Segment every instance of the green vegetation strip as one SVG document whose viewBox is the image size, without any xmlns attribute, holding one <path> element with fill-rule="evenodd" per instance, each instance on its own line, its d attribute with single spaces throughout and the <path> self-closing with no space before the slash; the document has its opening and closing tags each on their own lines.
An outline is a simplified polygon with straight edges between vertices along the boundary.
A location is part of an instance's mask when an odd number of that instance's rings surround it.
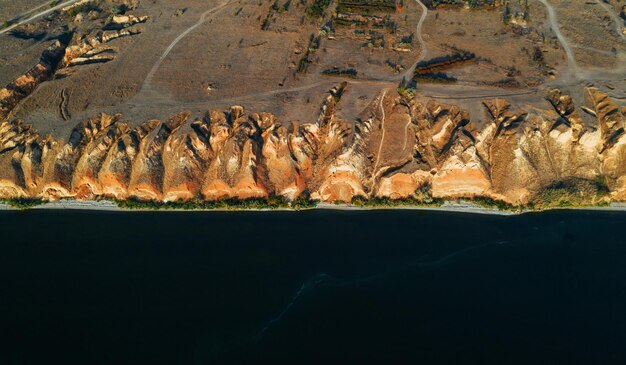
<svg viewBox="0 0 626 365">
<path fill-rule="evenodd" d="M 351 205 L 358 207 L 369 207 L 373 208 L 380 207 L 441 207 L 445 202 L 445 200 L 437 198 L 424 199 L 414 198 L 412 197 L 400 199 L 394 199 L 386 197 L 382 197 L 368 198 L 360 196 L 352 198 Z"/>
<path fill-rule="evenodd" d="M 529 209 L 537 210 L 553 208 L 562 208 L 600 206 L 610 206 L 610 201 L 609 196 L 610 190 L 606 178 L 598 176 L 595 180 L 575 179 L 574 178 L 556 182 L 541 190 L 532 200 L 528 205 Z"/>
<path fill-rule="evenodd" d="M 255 198 L 247 199 L 227 198 L 209 201 L 198 198 L 184 201 L 162 202 L 145 200 L 141 200 L 134 198 L 123 200 L 113 200 L 120 208 L 127 209 L 154 210 L 214 210 L 218 209 L 229 210 L 247 210 L 270 209 L 279 209 L 284 208 L 298 210 L 302 210 L 314 208 L 317 202 L 310 199 L 307 194 L 303 194 L 295 200 L 291 201 L 281 196 L 273 196 L 265 198 Z"/>
<path fill-rule="evenodd" d="M 605 207 L 610 205 L 609 195 L 610 191 L 606 179 L 598 176 L 595 180 L 571 179 L 555 182 L 544 188 L 528 203 L 524 205 L 513 205 L 503 201 L 483 196 L 457 200 L 459 203 L 464 201 L 482 208 L 510 212 L 539 211 L 548 209 L 571 208 Z M 124 200 L 114 200 L 103 198 L 96 198 L 101 201 L 112 201 L 122 209 L 155 210 L 261 210 L 282 209 L 305 210 L 315 208 L 319 202 L 311 199 L 306 191 L 293 201 L 281 196 L 272 196 L 264 198 L 241 199 L 233 198 L 227 198 L 209 201 L 198 198 L 184 201 L 162 202 L 131 198 Z M 347 204 L 356 207 L 370 208 L 423 207 L 434 208 L 443 206 L 447 200 L 431 196 L 429 187 L 416 190 L 415 196 L 401 199 L 394 199 L 387 197 L 379 197 L 369 198 L 361 196 L 356 196 L 349 202 L 334 202 L 338 205 Z M 39 198 L 17 198 L 15 199 L 0 199 L 0 202 L 18 209 L 29 209 L 49 202 Z"/>
<path fill-rule="evenodd" d="M 0 199 L 0 203 L 6 204 L 14 208 L 21 209 L 30 209 L 37 206 L 42 205 L 47 203 L 47 201 L 42 199 L 34 198 L 15 198 L 13 199 Z"/>
<path fill-rule="evenodd" d="M 306 11 L 306 15 L 311 19 L 321 19 L 323 16 L 326 9 L 330 4 L 330 0 L 314 0 L 314 3 L 307 8 Z"/>
</svg>

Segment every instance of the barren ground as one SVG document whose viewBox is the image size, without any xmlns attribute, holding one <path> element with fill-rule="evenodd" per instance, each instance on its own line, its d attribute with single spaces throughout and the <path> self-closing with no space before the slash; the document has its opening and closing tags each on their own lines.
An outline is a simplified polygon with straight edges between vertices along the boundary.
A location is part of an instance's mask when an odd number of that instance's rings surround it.
<svg viewBox="0 0 626 365">
<path fill-rule="evenodd" d="M 485 117 L 480 97 L 505 96 L 519 105 L 541 104 L 547 87 L 559 86 L 574 95 L 576 102 L 583 102 L 579 89 L 581 85 L 594 85 L 621 101 L 626 95 L 626 39 L 618 33 L 621 2 L 567 1 L 546 0 L 553 6 L 560 31 L 574 54 L 577 76 L 566 72 L 573 69 L 549 19 L 547 8 L 538 0 L 529 0 L 529 12 L 526 21 L 503 22 L 503 8 L 489 9 L 440 8 L 427 10 L 419 38 L 416 33 L 418 22 L 424 13 L 420 3 L 406 0 L 402 8 L 390 13 L 373 13 L 381 17 L 387 16 L 397 26 L 393 32 L 383 27 L 332 24 L 332 29 L 323 29 L 334 16 L 336 1 L 332 1 L 320 20 L 306 17 L 306 9 L 314 1 L 291 1 L 287 9 L 272 9 L 274 1 L 200 0 L 138 1 L 129 14 L 150 17 L 138 35 L 116 39 L 106 45 L 116 54 L 112 61 L 72 67 L 68 76 L 44 83 L 19 106 L 15 116 L 26 119 L 41 131 L 65 138 L 77 122 L 98 112 L 122 113 L 131 122 L 137 124 L 152 118 L 163 119 L 184 109 L 199 117 L 212 108 L 223 109 L 238 103 L 253 111 L 269 111 L 286 121 L 310 122 L 318 110 L 322 95 L 333 85 L 347 79 L 349 86 L 337 113 L 351 124 L 384 87 L 394 93 L 401 79 L 423 55 L 427 60 L 462 50 L 473 53 L 477 60 L 447 69 L 446 74 L 458 80 L 450 85 L 419 81 L 416 86 L 418 96 L 461 105 L 478 121 Z M 22 39 L 10 34 L 0 34 L 0 83 L 7 84 L 33 66 L 52 38 L 66 29 L 88 29 L 90 19 L 78 21 L 58 15 L 56 19 L 39 19 L 16 29 L 46 34 L 36 39 Z M 0 19 L 12 19 L 49 2 L 30 0 L 17 2 L 0 0 Z M 296 72 L 300 61 L 310 46 L 310 36 L 320 35 L 319 49 L 312 52 L 307 72 Z M 400 121 L 389 121 L 389 139 L 401 144 L 407 129 Z M 354 78 L 323 75 L 325 70 L 357 70 Z M 64 94 L 70 119 L 64 120 L 58 111 Z"/>
</svg>

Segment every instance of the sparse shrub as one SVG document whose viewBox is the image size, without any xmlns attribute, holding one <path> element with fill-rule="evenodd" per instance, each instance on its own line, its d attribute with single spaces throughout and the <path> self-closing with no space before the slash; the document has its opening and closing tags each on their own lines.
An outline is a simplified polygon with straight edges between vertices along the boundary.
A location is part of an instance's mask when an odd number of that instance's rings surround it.
<svg viewBox="0 0 626 365">
<path fill-rule="evenodd" d="M 382 208 L 401 207 L 440 207 L 445 201 L 442 199 L 432 197 L 430 193 L 430 186 L 425 185 L 421 188 L 417 189 L 416 193 L 414 197 L 410 197 L 397 199 L 393 199 L 389 197 L 372 197 L 368 198 L 363 196 L 356 196 L 352 199 L 351 204 L 358 207 L 370 207 L 374 208 L 378 207 Z"/>
<path fill-rule="evenodd" d="M 216 209 L 239 210 L 262 209 L 268 209 L 291 208 L 296 210 L 309 209 L 315 207 L 316 202 L 310 199 L 309 193 L 305 192 L 293 201 L 289 201 L 286 197 L 274 195 L 263 198 L 240 199 L 236 198 L 224 198 L 216 200 L 206 200 L 198 198 L 194 199 L 169 202 L 163 202 L 148 200 L 142 200 L 135 198 L 131 198 L 124 200 L 112 200 L 121 208 L 127 209 L 154 210 L 212 210 Z"/>
<path fill-rule="evenodd" d="M 321 19 L 326 9 L 330 4 L 330 0 L 315 0 L 313 4 L 306 9 L 306 14 L 308 18 L 313 19 Z"/>
<path fill-rule="evenodd" d="M 405 87 L 401 86 L 397 88 L 397 90 L 398 94 L 408 101 L 408 100 L 412 100 L 415 96 L 416 92 L 416 89 L 411 87 Z"/>
<path fill-rule="evenodd" d="M 482 196 L 478 196 L 480 197 L 475 197 L 470 201 L 484 208 L 492 209 L 496 209 L 502 211 L 509 211 L 519 209 L 519 208 L 512 205 L 508 203 L 498 199 L 494 199 L 490 197 Z"/>
<path fill-rule="evenodd" d="M 570 207 L 599 206 L 606 206 L 609 202 L 608 195 L 610 191 L 605 176 L 597 176 L 594 180 L 590 180 L 575 178 L 571 178 L 554 182 L 541 190 L 532 200 L 533 207 L 538 209 L 547 208 Z"/>
<path fill-rule="evenodd" d="M 38 198 L 14 198 L 12 199 L 0 199 L 0 202 L 7 204 L 12 207 L 25 210 L 33 208 L 33 207 L 45 204 L 48 201 Z"/>
<path fill-rule="evenodd" d="M 68 10 L 67 13 L 70 17 L 74 17 L 79 14 L 83 13 L 87 13 L 93 10 L 99 10 L 99 8 L 95 5 L 91 3 L 85 3 L 78 5 Z"/>
</svg>

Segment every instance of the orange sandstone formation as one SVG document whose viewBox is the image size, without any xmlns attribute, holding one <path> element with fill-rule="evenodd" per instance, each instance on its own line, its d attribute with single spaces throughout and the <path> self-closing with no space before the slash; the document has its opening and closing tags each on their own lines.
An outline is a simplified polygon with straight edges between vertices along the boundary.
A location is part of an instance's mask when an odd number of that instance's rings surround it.
<svg viewBox="0 0 626 365">
<path fill-rule="evenodd" d="M 390 90 L 382 90 L 354 126 L 337 118 L 335 111 L 347 84 L 333 88 L 323 102 L 315 122 L 307 124 L 285 123 L 269 113 L 248 113 L 239 105 L 226 111 L 210 110 L 203 119 L 191 120 L 189 113 L 182 112 L 165 121 L 150 120 L 134 128 L 122 120 L 122 115 L 101 114 L 78 124 L 66 143 L 48 136 L 42 136 L 27 124 L 10 118 L 12 107 L 50 73 L 49 66 L 43 62 L 0 92 L 0 198 L 89 199 L 100 197 L 169 201 L 196 199 L 214 200 L 226 197 L 245 199 L 280 195 L 292 200 L 306 192 L 315 200 L 348 202 L 356 196 L 399 199 L 419 196 L 425 190 L 432 196 L 446 199 L 488 197 L 516 205 L 527 203 L 548 187 L 563 181 L 606 181 L 610 200 L 626 200 L 626 143 L 624 110 L 605 94 L 594 88 L 587 88 L 588 109 L 597 119 L 586 126 L 571 98 L 558 90 L 551 90 L 547 96 L 553 110 L 516 110 L 504 99 L 483 100 L 489 120 L 480 127 L 470 119 L 469 113 L 456 106 L 416 98 L 408 100 Z"/>
</svg>

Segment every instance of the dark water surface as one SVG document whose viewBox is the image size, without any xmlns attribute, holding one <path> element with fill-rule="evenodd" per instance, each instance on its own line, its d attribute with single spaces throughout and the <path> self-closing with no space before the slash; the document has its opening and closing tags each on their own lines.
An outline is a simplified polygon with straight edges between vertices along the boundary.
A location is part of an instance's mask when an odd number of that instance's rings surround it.
<svg viewBox="0 0 626 365">
<path fill-rule="evenodd" d="M 353 212 L 332 211 L 235 213 L 127 213 L 60 211 L 0 212 L 0 364 L 323 364 L 328 363 L 435 364 L 626 364 L 626 213 L 558 212 L 507 217 L 409 211 Z"/>
</svg>

